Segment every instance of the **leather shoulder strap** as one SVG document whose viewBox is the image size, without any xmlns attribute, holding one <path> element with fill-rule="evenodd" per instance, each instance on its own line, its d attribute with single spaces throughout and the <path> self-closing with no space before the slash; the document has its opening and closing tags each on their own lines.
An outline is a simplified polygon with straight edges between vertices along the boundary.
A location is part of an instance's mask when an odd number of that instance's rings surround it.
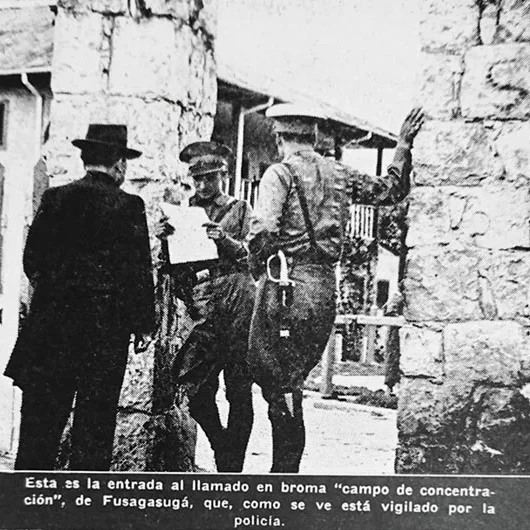
<svg viewBox="0 0 530 530">
<path fill-rule="evenodd" d="M 219 223 L 226 217 L 233 207 L 238 202 L 236 198 L 229 196 L 229 202 L 220 209 L 215 216 L 215 219 L 212 219 L 213 222 Z"/>
<path fill-rule="evenodd" d="M 293 184 L 295 188 L 300 203 L 305 225 L 312 250 L 318 255 L 320 249 L 316 241 L 314 229 L 310 216 L 306 196 L 299 176 L 292 166 L 286 163 L 282 163 L 287 167 L 291 175 Z"/>
</svg>

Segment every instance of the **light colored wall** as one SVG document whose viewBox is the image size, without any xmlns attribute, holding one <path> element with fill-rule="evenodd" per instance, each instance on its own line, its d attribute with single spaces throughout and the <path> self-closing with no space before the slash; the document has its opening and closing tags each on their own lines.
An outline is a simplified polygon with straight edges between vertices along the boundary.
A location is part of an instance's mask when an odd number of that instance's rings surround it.
<svg viewBox="0 0 530 530">
<path fill-rule="evenodd" d="M 0 163 L 5 167 L 3 204 L 1 216 L 1 227 L 3 238 L 1 279 L 2 287 L 3 318 L 0 327 L 0 374 L 2 373 L 8 360 L 17 335 L 18 327 L 18 314 L 21 295 L 26 289 L 27 284 L 22 267 L 22 256 L 26 226 L 30 224 L 32 212 L 33 168 L 40 154 L 39 137 L 37 139 L 36 98 L 24 88 L 0 88 L 0 100 L 8 100 L 8 110 L 5 148 L 0 149 Z M 11 380 L 0 375 L 0 452 L 9 452 L 16 444 L 14 426 L 18 423 L 15 419 L 18 411 L 19 392 L 14 390 Z"/>
<path fill-rule="evenodd" d="M 389 283 L 389 299 L 391 299 L 393 293 L 397 292 L 398 285 L 399 263 L 399 257 L 395 255 L 391 252 L 380 246 L 378 253 L 378 257 L 375 275 L 375 281 L 382 280 L 387 280 Z"/>
</svg>

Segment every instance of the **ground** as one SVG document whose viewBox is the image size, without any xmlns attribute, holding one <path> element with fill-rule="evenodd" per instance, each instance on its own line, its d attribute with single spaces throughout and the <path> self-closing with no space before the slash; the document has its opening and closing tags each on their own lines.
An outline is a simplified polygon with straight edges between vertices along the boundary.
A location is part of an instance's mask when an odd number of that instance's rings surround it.
<svg viewBox="0 0 530 530">
<path fill-rule="evenodd" d="M 377 475 L 394 473 L 394 458 L 397 442 L 396 411 L 355 404 L 348 400 L 324 399 L 316 392 L 304 392 L 304 413 L 307 435 L 307 442 L 300 470 L 304 474 L 324 474 L 353 475 L 372 474 Z M 271 435 L 266 404 L 261 395 L 259 388 L 255 386 L 253 394 L 254 398 L 254 422 L 243 473 L 256 474 L 268 473 L 271 465 Z M 204 435 L 199 428 L 196 458 L 197 465 L 205 471 L 211 471 L 215 469 L 212 452 Z M 218 400 L 221 411 L 226 415 L 227 405 L 220 390 Z M 382 378 L 370 378 L 372 383 L 382 382 Z"/>
<path fill-rule="evenodd" d="M 335 399 L 323 399 L 318 392 L 306 391 L 304 395 L 304 412 L 307 442 L 299 473 L 321 475 L 378 475 L 394 473 L 394 456 L 397 443 L 396 411 L 356 404 L 349 398 Z M 243 473 L 254 474 L 264 474 L 269 471 L 271 464 L 271 434 L 266 404 L 261 395 L 260 389 L 255 385 L 253 389 L 254 407 L 254 422 Z M 215 472 L 213 453 L 205 436 L 199 427 L 196 455 L 196 463 L 203 472 Z M 374 390 L 382 386 L 382 376 L 363 377 L 336 375 L 333 383 L 345 386 L 367 387 Z M 227 405 L 222 389 L 218 393 L 218 404 L 225 419 L 227 414 Z M 0 454 L 0 470 L 12 469 L 13 459 Z"/>
</svg>

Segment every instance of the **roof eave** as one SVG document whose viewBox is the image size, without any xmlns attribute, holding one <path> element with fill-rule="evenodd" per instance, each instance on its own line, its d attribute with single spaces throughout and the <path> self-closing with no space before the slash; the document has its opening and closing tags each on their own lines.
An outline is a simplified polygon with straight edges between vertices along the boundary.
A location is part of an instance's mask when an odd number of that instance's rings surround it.
<svg viewBox="0 0 530 530">
<path fill-rule="evenodd" d="M 27 68 L 22 68 L 6 70 L 0 70 L 0 77 L 5 77 L 9 76 L 20 75 L 24 73 L 29 74 L 44 74 L 51 73 L 51 67 L 29 67 Z"/>
</svg>

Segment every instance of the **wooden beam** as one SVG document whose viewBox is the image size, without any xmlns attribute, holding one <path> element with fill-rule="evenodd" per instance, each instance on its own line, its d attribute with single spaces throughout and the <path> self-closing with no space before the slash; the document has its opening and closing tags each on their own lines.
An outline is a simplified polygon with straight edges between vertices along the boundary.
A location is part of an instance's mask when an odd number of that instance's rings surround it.
<svg viewBox="0 0 530 530">
<path fill-rule="evenodd" d="M 377 151 L 377 155 L 376 172 L 376 176 L 381 176 L 382 174 L 383 151 L 383 147 L 378 146 Z"/>
<path fill-rule="evenodd" d="M 356 322 L 361 325 L 380 326 L 402 327 L 408 324 L 404 317 L 400 316 L 390 316 L 368 315 L 356 315 L 355 318 Z"/>
</svg>

